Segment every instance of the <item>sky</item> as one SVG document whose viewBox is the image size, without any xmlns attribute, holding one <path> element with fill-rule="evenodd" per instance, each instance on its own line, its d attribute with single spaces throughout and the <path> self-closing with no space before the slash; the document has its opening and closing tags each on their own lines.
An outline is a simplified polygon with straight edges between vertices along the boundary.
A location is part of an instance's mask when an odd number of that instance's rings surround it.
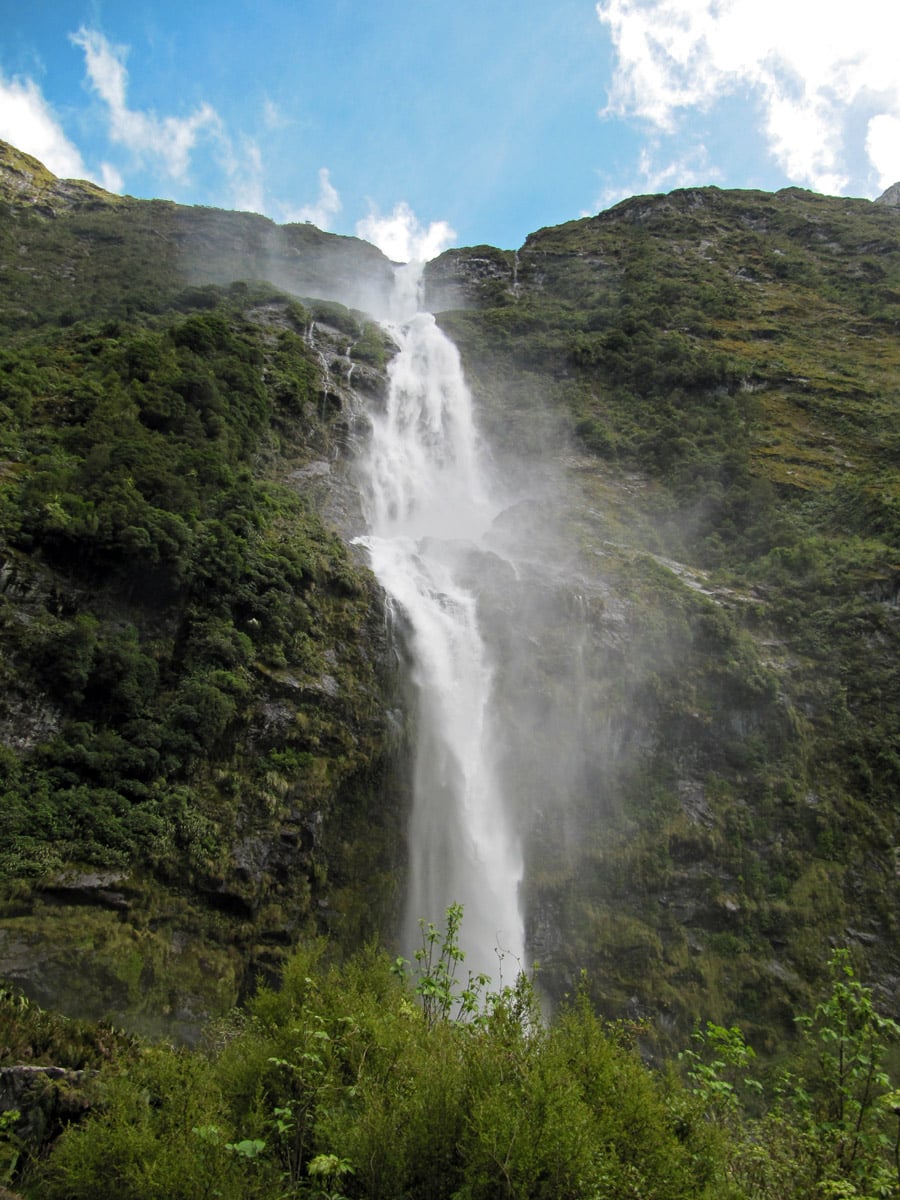
<svg viewBox="0 0 900 1200">
<path fill-rule="evenodd" d="M 894 0 L 408 0 L 0 0 L 0 138 L 35 156 L 61 178 L 86 178 L 120 194 L 260 212 L 278 222 L 308 221 L 335 233 L 366 237 L 395 260 L 428 259 L 449 245 L 521 246 L 528 232 L 605 209 L 627 196 L 702 184 L 771 190 L 793 185 L 828 193 L 874 198 L 900 178 L 900 5 Z"/>
</svg>

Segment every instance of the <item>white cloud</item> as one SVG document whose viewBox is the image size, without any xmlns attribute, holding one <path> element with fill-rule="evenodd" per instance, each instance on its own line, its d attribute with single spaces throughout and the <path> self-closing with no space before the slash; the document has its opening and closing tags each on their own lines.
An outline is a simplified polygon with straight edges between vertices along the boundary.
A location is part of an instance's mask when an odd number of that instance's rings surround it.
<svg viewBox="0 0 900 1200">
<path fill-rule="evenodd" d="M 667 134 L 676 129 L 685 110 L 707 111 L 726 94 L 749 92 L 761 109 L 763 133 L 775 160 L 790 179 L 827 192 L 842 191 L 848 186 L 853 148 L 847 141 L 852 116 L 870 123 L 866 149 L 874 173 L 882 181 L 897 155 L 890 155 L 885 142 L 900 116 L 900 74 L 896 66 L 896 48 L 900 31 L 900 8 L 880 0 L 818 0 L 613 0 L 603 0 L 595 5 L 599 20 L 607 25 L 619 59 L 604 115 L 638 116 Z"/>
<path fill-rule="evenodd" d="M 879 188 L 883 190 L 900 180 L 900 117 L 886 114 L 881 114 L 872 118 L 868 124 L 866 144 L 866 151 L 878 177 Z"/>
<path fill-rule="evenodd" d="M 130 109 L 127 101 L 128 73 L 124 64 L 129 48 L 113 45 L 99 32 L 82 27 L 71 39 L 85 54 L 86 69 L 93 88 L 108 107 L 109 135 L 112 141 L 124 146 L 141 161 L 155 163 L 173 180 L 184 183 L 202 137 L 213 144 L 217 158 L 227 177 L 233 206 L 241 211 L 265 212 L 265 197 L 261 151 L 253 141 L 242 138 L 237 148 L 214 108 L 205 102 L 186 117 L 160 116 L 154 112 Z M 114 168 L 104 163 L 104 172 L 122 184 L 121 177 Z"/>
<path fill-rule="evenodd" d="M 182 181 L 187 173 L 192 152 L 202 132 L 220 133 L 221 123 L 214 109 L 205 103 L 187 117 L 160 117 L 153 113 L 129 109 L 127 105 L 127 89 L 128 77 L 124 62 L 127 48 L 111 45 L 101 33 L 83 27 L 70 38 L 85 54 L 87 72 L 93 88 L 109 108 L 110 136 L 113 141 L 123 145 L 140 158 L 158 160 L 171 178 Z"/>
<path fill-rule="evenodd" d="M 289 117 L 285 116 L 279 106 L 273 101 L 270 98 L 266 97 L 263 104 L 263 122 L 266 128 L 270 130 L 276 130 L 284 128 L 290 125 L 291 121 Z"/>
<path fill-rule="evenodd" d="M 123 186 L 122 176 L 110 163 L 102 162 L 99 173 L 86 167 L 79 150 L 66 136 L 59 122 L 35 82 L 30 79 L 14 79 L 8 82 L 0 75 L 0 138 L 38 159 L 59 178 L 86 179 L 99 184 L 108 191 L 119 192 Z"/>
<path fill-rule="evenodd" d="M 114 192 L 122 192 L 124 185 L 124 181 L 120 172 L 111 164 L 104 162 L 101 165 L 101 184 L 107 191 Z"/>
<path fill-rule="evenodd" d="M 282 206 L 281 213 L 284 222 L 309 222 L 326 231 L 331 223 L 331 219 L 341 211 L 342 205 L 338 191 L 331 182 L 328 169 L 323 167 L 319 171 L 319 195 L 314 203 L 296 208 Z"/>
<path fill-rule="evenodd" d="M 8 82 L 0 76 L 0 137 L 22 151 L 36 157 L 56 175 L 63 178 L 92 178 L 82 159 L 80 152 L 68 139 L 37 85 L 30 79 L 14 79 Z"/>
<path fill-rule="evenodd" d="M 264 174 L 261 151 L 255 142 L 247 138 L 242 140 L 240 152 L 236 151 L 231 140 L 221 127 L 215 131 L 219 149 L 218 158 L 227 175 L 231 193 L 231 206 L 240 211 L 262 213 L 266 212 L 265 203 Z"/>
<path fill-rule="evenodd" d="M 693 148 L 674 159 L 664 159 L 660 162 L 660 146 L 654 142 L 641 148 L 636 172 L 625 182 L 620 182 L 603 190 L 597 200 L 594 211 L 604 209 L 624 199 L 635 195 L 656 193 L 678 187 L 686 187 L 711 184 L 720 178 L 720 172 L 709 163 L 706 148 L 702 145 Z M 593 215 L 585 211 L 582 216 Z"/>
<path fill-rule="evenodd" d="M 456 233 L 445 220 L 431 222 L 426 228 L 421 225 L 412 209 L 406 202 L 398 202 L 389 216 L 383 216 L 373 207 L 367 217 L 359 221 L 356 226 L 357 235 L 374 244 L 393 262 L 427 261 L 435 257 L 451 244 L 456 237 Z"/>
</svg>

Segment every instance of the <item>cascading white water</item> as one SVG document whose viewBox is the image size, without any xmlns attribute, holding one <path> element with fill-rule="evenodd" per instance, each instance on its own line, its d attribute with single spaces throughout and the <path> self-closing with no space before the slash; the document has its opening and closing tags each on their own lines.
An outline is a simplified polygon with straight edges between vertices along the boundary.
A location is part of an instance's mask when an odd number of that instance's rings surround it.
<svg viewBox="0 0 900 1200">
<path fill-rule="evenodd" d="M 399 268 L 389 331 L 400 349 L 389 369 L 390 385 L 385 411 L 372 414 L 372 435 L 363 466 L 368 534 L 358 540 L 368 548 L 374 573 L 408 623 L 418 700 L 413 805 L 409 827 L 410 875 L 403 936 L 404 952 L 410 958 L 421 943 L 419 920 L 441 924 L 449 904 L 464 905 L 462 936 L 466 969 L 499 980 L 498 949 L 514 961 L 502 970 L 507 980 L 524 966 L 524 934 L 518 894 L 522 873 L 521 851 L 496 772 L 492 731 L 492 671 L 479 627 L 476 596 L 470 581 L 488 531 L 504 503 L 493 491 L 473 419 L 472 403 L 456 349 L 428 313 L 415 310 L 420 264 Z"/>
</svg>

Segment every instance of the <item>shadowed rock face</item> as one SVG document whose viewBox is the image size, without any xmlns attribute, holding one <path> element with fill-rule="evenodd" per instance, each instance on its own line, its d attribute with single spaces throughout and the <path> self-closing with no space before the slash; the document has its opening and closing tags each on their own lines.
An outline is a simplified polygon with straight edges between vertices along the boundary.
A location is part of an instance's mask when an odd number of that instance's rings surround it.
<svg viewBox="0 0 900 1200">
<path fill-rule="evenodd" d="M 54 1066 L 18 1065 L 0 1067 L 0 1114 L 12 1114 L 16 1138 L 31 1144 L 37 1151 L 51 1143 L 67 1125 L 82 1118 L 94 1103 L 86 1090 L 93 1072 L 67 1069 Z M 0 1186 L 0 1200 L 19 1200 L 19 1194 Z"/>
</svg>

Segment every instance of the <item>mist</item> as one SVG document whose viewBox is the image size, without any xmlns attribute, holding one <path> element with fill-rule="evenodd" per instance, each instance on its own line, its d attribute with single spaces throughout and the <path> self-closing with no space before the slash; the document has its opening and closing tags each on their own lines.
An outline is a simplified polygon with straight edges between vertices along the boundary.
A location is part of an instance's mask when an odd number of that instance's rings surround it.
<svg viewBox="0 0 900 1200">
<path fill-rule="evenodd" d="M 174 237 L 178 248 L 180 268 L 187 282 L 194 285 L 212 284 L 223 285 L 239 281 L 265 280 L 284 291 L 302 298 L 311 297 L 339 302 L 350 308 L 373 314 L 385 313 L 395 282 L 391 261 L 374 245 L 359 238 L 326 233 L 309 223 L 278 225 L 267 218 L 249 213 L 233 213 L 215 209 L 187 208 L 177 210 Z"/>
<path fill-rule="evenodd" d="M 441 926 L 451 903 L 464 906 L 461 942 L 467 971 L 507 983 L 537 960 L 559 980 L 566 975 L 565 917 L 543 898 L 568 886 L 602 839 L 603 822 L 651 737 L 634 710 L 639 686 L 628 663 L 635 639 L 622 603 L 606 580 L 602 556 L 583 547 L 603 542 L 596 529 L 584 530 L 595 510 L 578 485 L 571 434 L 558 410 L 535 388 L 512 386 L 474 395 L 455 345 L 422 303 L 478 303 L 459 285 L 453 252 L 439 260 L 423 286 L 423 263 L 396 264 L 363 240 L 330 236 L 308 225 L 281 227 L 248 216 L 244 236 L 215 264 L 216 281 L 257 275 L 293 294 L 335 301 L 379 321 L 391 346 L 386 394 L 348 354 L 345 335 L 315 320 L 307 335 L 320 354 L 326 384 L 346 412 L 345 461 L 320 465 L 328 482 L 324 508 L 368 561 L 382 587 L 394 635 L 409 666 L 409 779 L 412 791 L 405 849 L 405 897 L 398 915 L 397 950 L 411 960 L 421 945 L 421 921 Z M 485 247 L 477 255 L 478 286 L 515 286 L 515 255 Z M 212 267 L 196 255 L 188 268 L 210 282 Z M 400 249 L 421 250 L 423 244 L 407 238 Z"/>
<path fill-rule="evenodd" d="M 507 501 L 475 426 L 471 400 L 455 347 L 416 302 L 422 264 L 411 264 L 396 271 L 396 288 L 386 327 L 399 350 L 389 367 L 389 387 L 384 409 L 370 412 L 371 434 L 357 465 L 367 529 L 357 541 L 367 549 L 374 572 L 384 588 L 397 627 L 406 631 L 414 696 L 413 796 L 408 831 L 408 884 L 400 937 L 401 953 L 412 960 L 421 943 L 420 921 L 441 926 L 447 908 L 461 903 L 465 913 L 462 941 L 468 971 L 498 979 L 503 959 L 511 959 L 513 977 L 525 960 L 524 927 L 519 895 L 522 872 L 521 835 L 498 769 L 493 655 L 482 630 L 478 593 L 480 580 L 491 577 L 495 554 L 488 552 L 487 537 Z"/>
<path fill-rule="evenodd" d="M 578 843 L 577 811 L 596 802 L 597 783 L 614 763 L 622 730 L 598 728 L 594 717 L 603 659 L 597 645 L 609 634 L 605 588 L 585 576 L 565 527 L 568 509 L 577 504 L 559 466 L 565 439 L 548 418 L 540 456 L 495 451 L 483 433 L 456 347 L 420 305 L 422 265 L 413 263 L 395 270 L 395 292 L 380 316 L 399 352 L 390 364 L 388 394 L 383 404 L 360 397 L 368 433 L 359 439 L 354 472 L 362 499 L 365 529 L 354 540 L 363 547 L 385 593 L 396 636 L 403 639 L 410 661 L 413 795 L 407 835 L 407 889 L 399 936 L 399 951 L 411 960 L 421 945 L 421 922 L 442 925 L 446 908 L 459 902 L 464 908 L 461 940 L 467 971 L 507 983 L 550 949 L 541 917 L 528 898 L 537 894 L 527 871 L 540 847 L 564 855 Z"/>
</svg>

